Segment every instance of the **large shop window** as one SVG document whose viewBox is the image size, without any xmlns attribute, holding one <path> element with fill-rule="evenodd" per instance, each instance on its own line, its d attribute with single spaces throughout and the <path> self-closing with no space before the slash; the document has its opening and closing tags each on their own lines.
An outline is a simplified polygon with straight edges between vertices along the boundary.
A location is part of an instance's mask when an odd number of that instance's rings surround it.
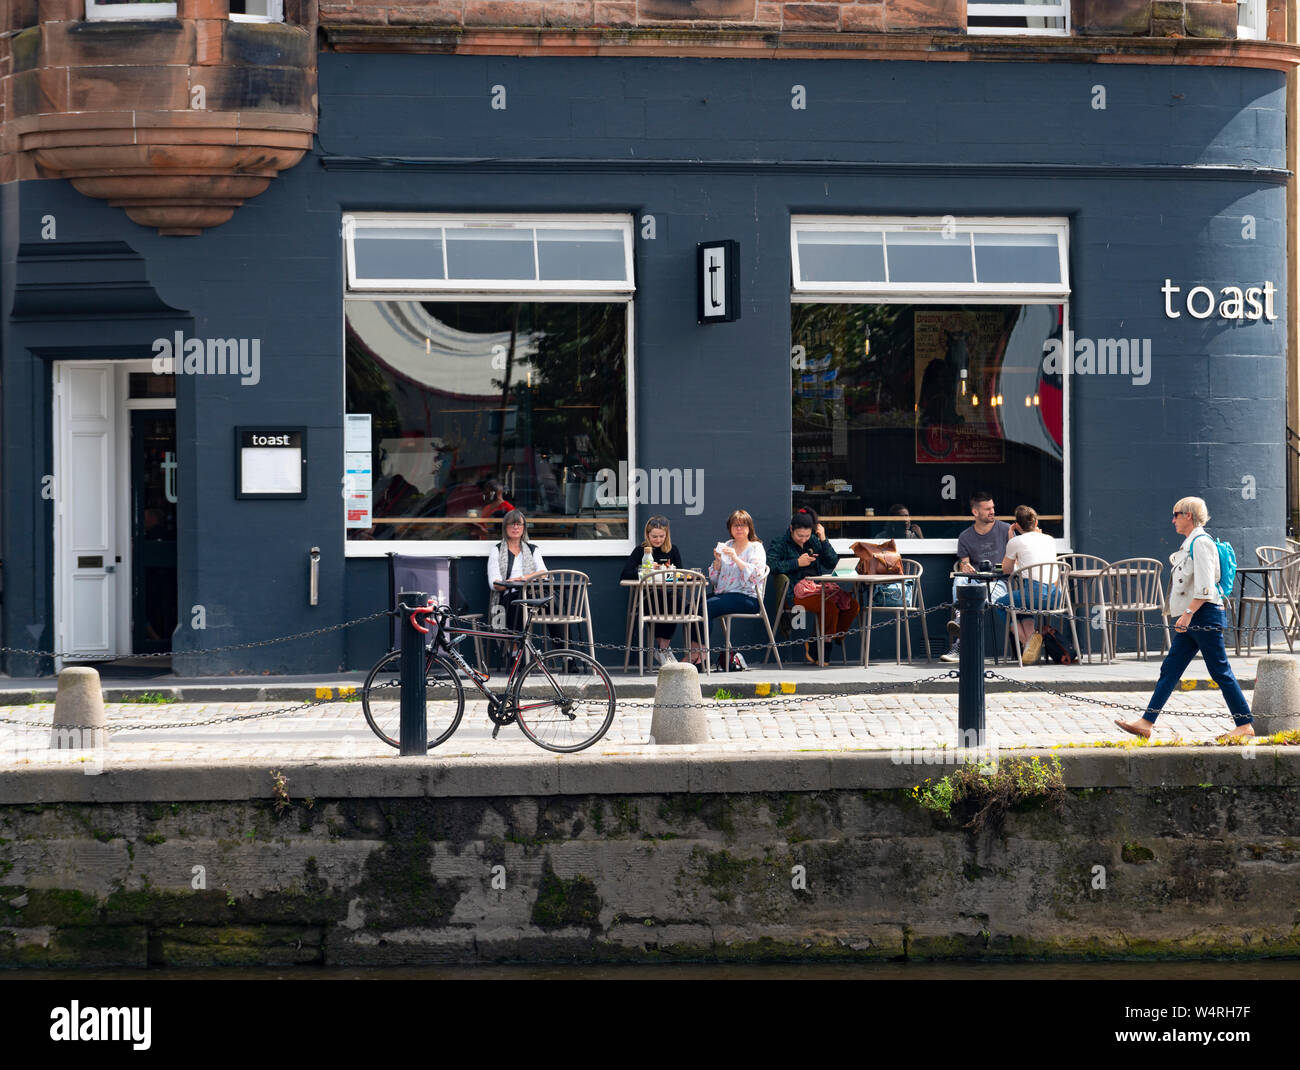
<svg viewBox="0 0 1300 1070">
<path fill-rule="evenodd" d="M 387 553 L 398 542 L 433 552 L 484 554 L 501 538 L 501 517 L 510 505 L 526 512 L 530 538 L 576 553 L 625 553 L 629 545 L 629 504 L 610 474 L 631 463 L 631 220 L 608 216 L 537 220 L 512 217 L 356 217 L 344 221 L 349 289 L 345 305 L 346 396 L 345 491 L 349 554 Z"/>
<path fill-rule="evenodd" d="M 1066 221 L 957 221 L 795 219 L 793 223 L 794 292 L 792 312 L 792 502 L 821 514 L 831 538 L 905 538 L 909 522 L 924 539 L 908 544 L 910 552 L 944 551 L 970 521 L 968 496 L 977 489 L 992 493 L 1000 516 L 1025 503 L 1039 510 L 1044 532 L 1065 538 L 1068 383 L 1044 355 L 1068 322 Z M 909 520 L 898 519 L 897 506 L 908 510 Z"/>
</svg>

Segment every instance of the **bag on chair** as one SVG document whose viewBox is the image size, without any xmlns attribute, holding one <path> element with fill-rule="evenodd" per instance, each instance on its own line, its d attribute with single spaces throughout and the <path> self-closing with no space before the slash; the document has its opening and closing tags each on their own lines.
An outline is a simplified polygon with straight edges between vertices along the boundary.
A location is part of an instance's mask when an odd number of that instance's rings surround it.
<svg viewBox="0 0 1300 1070">
<path fill-rule="evenodd" d="M 881 543 L 856 542 L 849 548 L 859 559 L 856 571 L 862 575 L 901 575 L 903 571 L 900 554 L 897 549 L 895 541 L 891 539 Z"/>
</svg>

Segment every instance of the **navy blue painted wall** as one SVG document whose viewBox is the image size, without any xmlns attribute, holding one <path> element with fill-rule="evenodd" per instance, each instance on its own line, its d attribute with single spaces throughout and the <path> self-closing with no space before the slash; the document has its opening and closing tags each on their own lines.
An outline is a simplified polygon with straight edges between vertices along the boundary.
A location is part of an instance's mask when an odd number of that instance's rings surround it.
<svg viewBox="0 0 1300 1070">
<path fill-rule="evenodd" d="M 638 464 L 705 469 L 704 513 L 664 506 L 688 563 L 703 564 L 733 506 L 749 508 L 764 539 L 779 535 L 790 509 L 790 214 L 1061 215 L 1071 219 L 1071 326 L 1077 337 L 1151 337 L 1154 374 L 1145 387 L 1116 376 L 1074 377 L 1071 427 L 1073 532 L 1076 548 L 1111 558 L 1169 553 L 1168 504 L 1185 493 L 1207 497 L 1219 532 L 1247 551 L 1283 537 L 1285 340 L 1284 76 L 1275 72 L 1120 65 L 567 59 L 321 55 L 319 149 L 223 225 L 196 238 L 163 238 L 60 182 L 22 183 L 14 210 L 23 242 L 37 242 L 42 214 L 59 215 L 59 241 L 125 241 L 143 255 L 161 299 L 191 318 L 195 335 L 262 339 L 262 382 L 182 380 L 178 400 L 182 498 L 181 651 L 298 632 L 377 610 L 387 594 L 384 562 L 343 559 L 340 414 L 343 406 L 341 214 L 345 211 L 606 211 L 656 217 L 655 240 L 636 239 L 636 349 Z M 16 590 L 15 573 L 48 577 L 48 516 L 32 512 L 33 442 L 49 434 L 32 385 L 49 372 L 28 355 L 23 325 L 5 323 L 5 636 L 49 614 L 49 580 Z M 259 422 L 309 426 L 309 498 L 298 502 L 235 502 L 231 427 Z M 385 643 L 382 624 L 315 639 L 176 662 L 182 672 L 324 671 L 367 664 Z M 1181 287 L 1276 284 L 1278 320 L 1242 326 L 1165 316 L 1160 286 L 1167 276 Z M 694 313 L 695 243 L 725 237 L 740 241 L 743 312 L 739 323 L 699 328 Z M 615 582 L 622 559 L 567 560 L 552 553 L 549 560 L 591 573 L 599 641 L 621 643 L 626 598 Z M 321 605 L 306 606 L 307 549 L 322 547 Z M 946 601 L 948 557 L 928 558 L 927 601 Z M 462 567 L 462 587 L 478 608 L 486 599 L 482 558 Z M 103 326 L 62 324 L 64 346 L 93 345 Z M 207 632 L 186 628 L 194 604 L 207 608 Z M 495 85 L 505 86 L 506 110 L 490 107 Z M 794 85 L 805 90 L 807 109 L 791 108 Z M 1242 238 L 1243 216 L 1254 217 L 1255 238 Z M 1242 497 L 1244 477 L 1254 477 L 1255 497 Z M 156 336 L 138 324 L 139 345 Z"/>
</svg>

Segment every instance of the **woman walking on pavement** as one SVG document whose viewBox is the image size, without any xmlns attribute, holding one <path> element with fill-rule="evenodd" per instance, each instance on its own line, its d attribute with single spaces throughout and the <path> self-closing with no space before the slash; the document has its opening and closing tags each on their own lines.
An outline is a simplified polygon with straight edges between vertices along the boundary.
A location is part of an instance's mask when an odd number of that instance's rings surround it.
<svg viewBox="0 0 1300 1070">
<path fill-rule="evenodd" d="M 1133 722 L 1115 721 L 1119 728 L 1145 739 L 1150 737 L 1156 718 L 1199 649 L 1213 680 L 1218 684 L 1237 726 L 1218 740 L 1254 736 L 1250 708 L 1228 662 L 1223 634 L 1225 622 L 1223 598 L 1218 589 L 1220 566 L 1216 545 L 1203 528 L 1209 517 L 1204 499 L 1185 496 L 1174 505 L 1172 520 L 1178 534 L 1185 537 L 1180 549 L 1170 556 L 1172 568 L 1169 598 L 1170 615 L 1178 614 L 1170 649 L 1162 665 L 1160 677 L 1144 717 Z"/>
</svg>

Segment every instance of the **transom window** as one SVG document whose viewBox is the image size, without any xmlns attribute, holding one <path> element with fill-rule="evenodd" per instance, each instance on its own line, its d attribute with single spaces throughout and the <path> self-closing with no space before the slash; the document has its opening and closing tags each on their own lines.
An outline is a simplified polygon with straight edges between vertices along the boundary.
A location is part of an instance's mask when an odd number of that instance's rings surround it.
<svg viewBox="0 0 1300 1070">
<path fill-rule="evenodd" d="M 590 220 L 541 221 L 519 217 L 499 217 L 489 220 L 465 217 L 386 218 L 354 216 L 345 220 L 348 278 L 350 289 L 465 291 L 549 291 L 629 293 L 633 290 L 631 224 L 613 216 Z"/>
<path fill-rule="evenodd" d="M 934 222 L 892 218 L 866 223 L 843 220 L 793 222 L 794 292 L 978 294 L 982 293 L 1017 294 L 1062 297 L 1069 293 L 1064 224 L 1047 224 L 947 219 Z"/>
</svg>

